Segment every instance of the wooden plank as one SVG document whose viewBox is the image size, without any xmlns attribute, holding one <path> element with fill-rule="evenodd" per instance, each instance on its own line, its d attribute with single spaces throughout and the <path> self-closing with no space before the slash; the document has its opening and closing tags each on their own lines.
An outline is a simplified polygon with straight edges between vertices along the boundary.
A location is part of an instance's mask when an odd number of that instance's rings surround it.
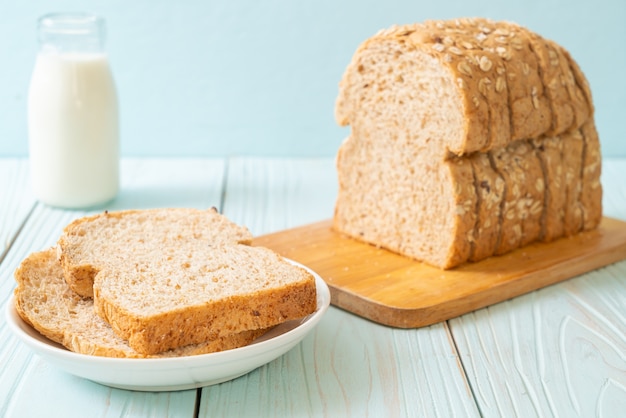
<svg viewBox="0 0 626 418">
<path fill-rule="evenodd" d="M 228 179 L 224 204 L 224 213 L 233 221 L 248 227 L 255 236 L 321 220 L 332 216 L 337 190 L 335 165 L 333 159 L 278 159 L 232 158 L 228 164 Z"/>
<path fill-rule="evenodd" d="M 0 262 L 14 239 L 18 231 L 35 204 L 35 199 L 30 188 L 29 179 L 28 161 L 26 159 L 14 158 L 2 158 L 0 161 Z"/>
<path fill-rule="evenodd" d="M 428 416 L 436 417 L 465 416 L 477 417 L 479 414 L 466 381 L 446 324 L 442 323 L 417 330 L 394 329 L 376 324 L 342 310 L 331 307 L 316 329 L 298 346 L 280 358 L 238 379 L 203 389 L 199 416 Z M 224 213 L 238 222 L 244 223 L 255 233 L 265 233 L 327 218 L 333 211 L 336 188 L 333 160 L 275 160 L 242 158 L 230 160 Z"/>
<path fill-rule="evenodd" d="M 6 325 L 4 315 L 0 316 L 0 357 L 2 364 L 0 371 L 0 416 L 14 417 L 47 416 L 53 413 L 66 417 L 84 417 L 86 413 L 104 417 L 125 416 L 181 416 L 194 417 L 197 390 L 166 393 L 141 393 L 108 388 L 64 373 L 34 355 L 14 338 Z M 223 160 L 193 159 L 170 160 L 164 159 L 134 159 L 122 161 L 122 189 L 117 199 L 105 207 L 86 211 L 57 209 L 38 204 L 0 265 L 0 306 L 4 307 L 15 286 L 12 276 L 13 271 L 28 253 L 44 249 L 55 243 L 63 227 L 77 217 L 97 211 L 139 208 L 180 206 L 201 208 L 220 205 L 225 164 Z"/>
<path fill-rule="evenodd" d="M 488 417 L 518 416 L 522 417 L 537 416 L 585 417 L 590 416 L 616 417 L 625 415 L 626 402 L 626 262 L 620 262 L 582 276 L 452 320 L 450 324 L 461 358 L 483 416 Z"/>
<path fill-rule="evenodd" d="M 464 265 L 452 270 L 444 271 L 346 237 L 332 230 L 330 220 L 258 237 L 253 243 L 271 248 L 285 256 L 309 266 L 323 277 L 331 289 L 332 304 L 382 324 L 404 328 L 430 325 L 558 282 L 626 258 L 626 223 L 605 217 L 598 229 L 549 243 L 536 243 L 502 256 Z"/>
<path fill-rule="evenodd" d="M 139 159 L 123 159 L 122 164 L 122 183 L 118 197 L 108 205 L 107 209 L 112 210 L 157 208 L 168 207 L 208 208 L 212 206 L 220 208 L 222 204 L 223 187 L 226 165 L 224 159 L 194 158 L 182 158 L 178 159 L 164 158 Z"/>
<path fill-rule="evenodd" d="M 474 403 L 469 386 L 465 381 L 458 357 L 444 323 L 416 330 L 390 328 L 367 321 L 341 310 L 331 307 L 314 332 L 300 344 L 280 358 L 236 380 L 203 389 L 199 417 L 235 416 L 250 417 L 256 416 L 357 417 L 478 417 L 479 413 Z"/>
</svg>

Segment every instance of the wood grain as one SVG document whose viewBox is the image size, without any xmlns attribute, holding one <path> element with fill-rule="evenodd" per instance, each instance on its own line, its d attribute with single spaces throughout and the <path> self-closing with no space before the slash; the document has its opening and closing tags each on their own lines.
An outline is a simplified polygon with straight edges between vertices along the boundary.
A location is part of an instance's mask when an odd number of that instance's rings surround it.
<svg viewBox="0 0 626 418">
<path fill-rule="evenodd" d="M 35 204 L 35 199 L 30 189 L 28 165 L 27 161 L 23 159 L 12 158 L 1 160 L 0 169 L 0 261 L 2 260 L 13 241 L 24 221 Z"/>
<path fill-rule="evenodd" d="M 356 314 L 385 325 L 406 328 L 427 326 L 550 285 L 626 258 L 626 222 L 605 217 L 598 229 L 548 243 L 536 243 L 502 256 L 490 258 L 477 263 L 466 264 L 455 269 L 444 271 L 387 251 L 346 237 L 332 230 L 330 220 L 258 237 L 253 243 L 271 248 L 285 256 L 305 264 L 320 274 L 329 285 L 333 304 Z"/>
<path fill-rule="evenodd" d="M 586 417 L 623 417 L 626 406 L 626 262 L 620 262 L 564 282 L 451 320 L 450 325 L 476 400 L 484 417 L 535 416 Z"/>
</svg>

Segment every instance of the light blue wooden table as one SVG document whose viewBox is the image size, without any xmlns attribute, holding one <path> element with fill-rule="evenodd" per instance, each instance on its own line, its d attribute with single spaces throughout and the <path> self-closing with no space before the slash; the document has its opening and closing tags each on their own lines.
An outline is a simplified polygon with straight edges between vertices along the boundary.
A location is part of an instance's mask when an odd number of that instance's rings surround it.
<svg viewBox="0 0 626 418">
<path fill-rule="evenodd" d="M 0 319 L 0 417 L 190 417 L 229 416 L 430 417 L 553 417 L 626 417 L 626 260 L 569 280 L 427 328 L 406 330 L 385 327 L 332 307 L 312 334 L 287 354 L 236 380 L 197 390 L 159 393 L 132 392 L 110 388 L 63 373 L 36 356 L 10 333 L 3 315 Z M 336 192 L 336 179 L 333 159 L 232 159 L 126 159 L 122 165 L 122 193 L 107 209 L 163 207 L 217 207 L 235 221 L 246 225 L 257 235 L 331 218 Z M 27 159 L 0 159 L 0 304 L 4 307 L 14 288 L 13 271 L 26 255 L 54 244 L 63 226 L 86 212 L 54 209 L 38 204 L 30 193 Z M 626 220 L 626 159 L 604 161 L 603 175 L 605 215 Z"/>
</svg>

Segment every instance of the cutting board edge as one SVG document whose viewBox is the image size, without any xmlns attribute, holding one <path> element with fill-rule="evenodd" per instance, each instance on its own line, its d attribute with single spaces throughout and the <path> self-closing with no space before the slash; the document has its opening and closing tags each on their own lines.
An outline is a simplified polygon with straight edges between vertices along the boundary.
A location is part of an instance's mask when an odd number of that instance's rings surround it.
<svg viewBox="0 0 626 418">
<path fill-rule="evenodd" d="M 393 306 L 327 283 L 331 292 L 331 304 L 335 306 L 377 323 L 392 327 L 408 329 L 429 326 L 490 306 L 566 281 L 576 276 L 555 272 L 564 265 L 559 263 L 544 271 L 549 278 L 551 270 L 556 270 L 551 279 L 540 282 L 536 282 L 534 286 L 510 291 L 511 282 L 525 283 L 533 273 L 518 277 L 513 281 L 509 281 L 498 284 L 486 291 L 472 293 L 468 296 L 462 296 L 444 301 L 440 303 L 410 307 Z M 623 245 L 616 247 L 610 252 L 612 256 L 604 258 L 600 262 L 597 258 L 587 257 L 595 261 L 586 268 L 579 269 L 578 276 L 621 261 L 625 260 L 626 241 Z M 369 303 L 368 309 L 364 309 L 358 302 L 362 302 L 364 299 Z M 504 298 L 500 292 L 503 288 L 508 289 Z M 431 310 L 438 314 L 430 314 Z M 474 299 L 480 300 L 478 304 Z M 471 301 L 465 298 L 471 297 Z"/>
<path fill-rule="evenodd" d="M 577 259 L 575 264 L 564 260 L 547 268 L 539 269 L 544 276 L 542 280 L 533 282 L 529 287 L 527 283 L 537 271 L 530 271 L 514 279 L 499 283 L 482 291 L 474 292 L 437 303 L 410 307 L 405 307 L 387 304 L 381 301 L 336 285 L 326 279 L 331 292 L 331 303 L 335 306 L 382 325 L 399 328 L 417 328 L 431 325 L 546 287 L 614 263 L 626 259 L 626 238 L 608 251 L 601 254 L 588 254 Z M 309 228 L 331 227 L 329 219 L 265 235 L 259 238 L 265 239 L 296 231 L 303 231 Z M 617 222 L 621 227 L 626 227 L 626 223 L 618 219 L 603 217 L 603 223 Z M 550 245 L 550 243 L 540 243 L 540 245 Z M 576 274 L 569 274 L 574 269 Z M 622 235 L 626 236 L 622 230 Z"/>
</svg>

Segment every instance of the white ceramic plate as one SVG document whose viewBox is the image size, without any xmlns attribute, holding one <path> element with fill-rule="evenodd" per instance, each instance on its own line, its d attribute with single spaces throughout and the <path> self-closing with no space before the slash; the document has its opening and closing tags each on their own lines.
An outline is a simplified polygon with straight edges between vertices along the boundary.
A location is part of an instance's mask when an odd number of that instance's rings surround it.
<svg viewBox="0 0 626 418">
<path fill-rule="evenodd" d="M 7 324 L 17 337 L 48 362 L 69 373 L 109 386 L 124 389 L 144 391 L 167 391 L 191 389 L 216 384 L 237 378 L 281 356 L 301 341 L 318 323 L 330 304 L 330 294 L 327 285 L 315 272 L 295 262 L 290 262 L 305 268 L 315 276 L 317 291 L 317 308 L 315 312 L 301 319 L 286 322 L 274 328 L 247 346 L 220 352 L 187 357 L 152 359 L 132 359 L 99 357 L 72 352 L 46 338 L 21 319 L 14 307 L 14 301 L 11 297 L 6 308 L 6 316 Z"/>
</svg>

